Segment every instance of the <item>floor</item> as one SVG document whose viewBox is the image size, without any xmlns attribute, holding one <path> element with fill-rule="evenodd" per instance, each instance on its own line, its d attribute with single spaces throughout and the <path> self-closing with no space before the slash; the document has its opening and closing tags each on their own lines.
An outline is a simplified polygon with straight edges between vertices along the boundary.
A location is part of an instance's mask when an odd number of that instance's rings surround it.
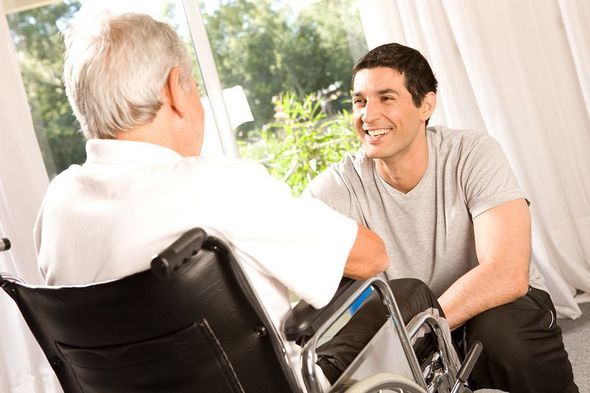
<svg viewBox="0 0 590 393">
<path fill-rule="evenodd" d="M 590 393 L 590 303 L 584 303 L 580 305 L 583 313 L 581 317 L 575 320 L 565 319 L 559 319 L 558 322 L 563 331 L 564 344 L 571 361 L 574 373 L 574 378 L 580 390 L 580 393 Z"/>
</svg>

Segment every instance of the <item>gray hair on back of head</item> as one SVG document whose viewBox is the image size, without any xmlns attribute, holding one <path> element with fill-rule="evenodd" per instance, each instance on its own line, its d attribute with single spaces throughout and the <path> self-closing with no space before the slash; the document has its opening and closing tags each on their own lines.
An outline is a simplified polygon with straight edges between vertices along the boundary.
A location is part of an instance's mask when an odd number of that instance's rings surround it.
<svg viewBox="0 0 590 393">
<path fill-rule="evenodd" d="M 76 17 L 64 35 L 66 49 L 63 76 L 66 93 L 74 113 L 80 124 L 82 133 L 88 138 L 113 139 L 119 133 L 147 124 L 153 120 L 162 105 L 161 91 L 173 66 L 180 67 L 182 81 L 188 89 L 191 73 L 191 62 L 185 47 L 177 34 L 169 25 L 155 20 L 147 15 L 132 13 L 112 16 L 104 12 L 100 15 L 86 13 L 82 10 Z"/>
</svg>

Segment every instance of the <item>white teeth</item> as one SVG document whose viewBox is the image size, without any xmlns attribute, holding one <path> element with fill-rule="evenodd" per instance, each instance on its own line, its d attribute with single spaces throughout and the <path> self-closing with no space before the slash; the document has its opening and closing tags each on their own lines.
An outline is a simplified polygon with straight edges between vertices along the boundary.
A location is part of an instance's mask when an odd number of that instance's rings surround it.
<svg viewBox="0 0 590 393">
<path fill-rule="evenodd" d="M 371 136 L 376 136 L 383 135 L 390 132 L 392 130 L 388 128 L 384 128 L 382 129 L 366 130 L 367 133 Z"/>
</svg>

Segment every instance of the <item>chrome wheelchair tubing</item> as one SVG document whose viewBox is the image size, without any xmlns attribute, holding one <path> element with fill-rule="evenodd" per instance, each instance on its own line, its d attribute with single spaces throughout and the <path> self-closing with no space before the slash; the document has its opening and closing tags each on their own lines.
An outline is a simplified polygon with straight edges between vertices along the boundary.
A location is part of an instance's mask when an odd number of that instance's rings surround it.
<svg viewBox="0 0 590 393">
<path fill-rule="evenodd" d="M 324 324 L 319 327 L 315 333 L 304 346 L 302 352 L 302 375 L 306 388 L 309 393 L 321 393 L 323 390 L 316 375 L 316 368 L 317 356 L 316 351 L 320 337 L 345 313 L 357 297 L 358 298 L 371 284 L 372 280 L 368 280 L 353 293 L 353 294 L 334 314 L 330 316 Z"/>
<path fill-rule="evenodd" d="M 390 312 L 390 317 L 398 334 L 399 339 L 409 364 L 413 376 L 415 380 L 422 388 L 426 389 L 427 387 L 422 375 L 422 372 L 413 348 L 402 317 L 388 283 L 381 279 L 379 279 L 374 281 L 375 286 L 384 304 Z"/>
<path fill-rule="evenodd" d="M 313 393 L 322 393 L 322 388 L 316 375 L 316 367 L 317 358 L 316 349 L 318 345 L 319 338 L 332 326 L 337 319 L 341 317 L 356 299 L 371 285 L 376 290 L 383 304 L 389 313 L 388 317 L 393 324 L 405 354 L 413 376 L 417 384 L 424 389 L 427 389 L 423 376 L 408 335 L 405 329 L 404 323 L 396 303 L 392 292 L 388 284 L 381 277 L 375 276 L 364 283 L 318 330 L 316 333 L 305 345 L 302 352 L 302 375 L 308 392 Z"/>
<path fill-rule="evenodd" d="M 423 312 L 416 315 L 407 325 L 407 331 L 410 338 L 413 338 L 418 332 L 422 326 L 426 324 L 432 331 L 435 335 L 438 345 L 441 358 L 441 363 L 443 367 L 443 374 L 446 380 L 447 387 L 446 391 L 450 390 L 454 384 L 457 373 L 457 368 L 453 361 L 453 358 L 449 351 L 453 348 L 452 343 L 448 342 L 447 338 L 444 334 L 442 328 L 434 316 L 427 312 Z M 439 377 L 434 386 L 435 389 L 442 381 Z M 430 388 L 427 390 L 431 391 Z"/>
</svg>

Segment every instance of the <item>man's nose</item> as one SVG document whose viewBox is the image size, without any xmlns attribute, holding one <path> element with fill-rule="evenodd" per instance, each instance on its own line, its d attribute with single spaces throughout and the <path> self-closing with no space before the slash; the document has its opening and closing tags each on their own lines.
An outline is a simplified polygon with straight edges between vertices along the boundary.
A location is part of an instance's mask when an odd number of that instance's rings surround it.
<svg viewBox="0 0 590 393">
<path fill-rule="evenodd" d="M 362 110 L 361 118 L 364 123 L 369 123 L 374 120 L 378 118 L 379 114 L 378 106 L 374 104 L 376 103 L 370 103 L 368 100 Z"/>
</svg>

